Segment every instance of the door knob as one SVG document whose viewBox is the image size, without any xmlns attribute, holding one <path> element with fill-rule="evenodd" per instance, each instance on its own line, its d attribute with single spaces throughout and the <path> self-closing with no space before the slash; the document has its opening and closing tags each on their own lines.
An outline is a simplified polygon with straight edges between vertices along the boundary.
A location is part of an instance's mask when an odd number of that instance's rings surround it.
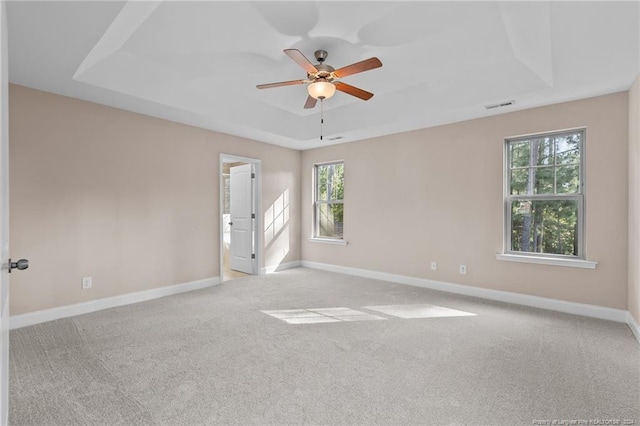
<svg viewBox="0 0 640 426">
<path fill-rule="evenodd" d="M 227 223 L 231 226 L 233 225 L 233 222 L 231 222 Z"/>
<path fill-rule="evenodd" d="M 26 259 L 21 259 L 16 262 L 13 262 L 10 258 L 8 262 L 9 267 L 8 268 L 8 272 L 11 273 L 12 269 L 16 269 L 21 270 L 27 269 L 29 266 L 29 261 Z"/>
</svg>

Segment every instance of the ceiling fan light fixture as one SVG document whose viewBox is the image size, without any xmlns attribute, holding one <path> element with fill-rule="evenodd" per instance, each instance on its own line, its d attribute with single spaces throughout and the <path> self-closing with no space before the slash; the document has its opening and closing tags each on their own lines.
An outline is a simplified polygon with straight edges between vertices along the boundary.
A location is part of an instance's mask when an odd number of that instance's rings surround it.
<svg viewBox="0 0 640 426">
<path fill-rule="evenodd" d="M 322 100 L 331 98 L 335 93 L 336 89 L 335 85 L 329 82 L 325 81 L 315 81 L 307 86 L 308 94 L 313 98 Z"/>
</svg>

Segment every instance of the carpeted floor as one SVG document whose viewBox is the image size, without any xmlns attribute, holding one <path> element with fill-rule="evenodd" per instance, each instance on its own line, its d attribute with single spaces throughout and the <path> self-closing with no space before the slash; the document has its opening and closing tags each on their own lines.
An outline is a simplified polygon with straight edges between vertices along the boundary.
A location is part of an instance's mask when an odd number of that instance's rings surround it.
<svg viewBox="0 0 640 426">
<path fill-rule="evenodd" d="M 253 276 L 227 282 L 216 287 L 15 330 L 10 333 L 10 425 L 265 424 L 332 424 L 392 425 L 419 424 L 551 424 L 555 420 L 640 422 L 640 346 L 625 324 L 611 322 L 447 294 L 424 289 L 300 268 L 261 277 Z M 295 325 L 261 312 L 339 307 L 384 316 L 385 320 L 341 321 Z M 401 318 L 364 308 L 400 304 L 428 304 L 476 315 L 423 318 Z"/>
</svg>

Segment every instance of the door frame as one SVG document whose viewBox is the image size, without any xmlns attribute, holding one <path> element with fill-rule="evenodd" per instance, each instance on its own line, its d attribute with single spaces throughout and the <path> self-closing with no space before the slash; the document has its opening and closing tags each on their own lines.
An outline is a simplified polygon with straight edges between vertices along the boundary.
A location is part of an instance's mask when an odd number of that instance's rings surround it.
<svg viewBox="0 0 640 426">
<path fill-rule="evenodd" d="M 0 313 L 2 317 L 0 321 L 0 371 L 0 426 L 8 425 L 8 400 L 9 335 L 9 275 L 6 269 L 9 255 L 9 178 L 8 111 L 8 55 L 6 7 L 6 1 L 2 0 L 0 4 L 0 108 L 0 171 L 1 175 L 0 182 L 1 186 L 0 195 L 2 197 L 0 217 L 0 245 L 2 272 L 3 277 L 0 282 Z"/>
<path fill-rule="evenodd" d="M 218 178 L 219 180 L 219 213 L 218 217 L 219 227 L 219 266 L 220 282 L 224 281 L 224 266 L 223 262 L 224 246 L 224 227 L 223 223 L 224 201 L 224 184 L 223 173 L 224 163 L 242 162 L 253 165 L 255 174 L 253 201 L 256 216 L 254 221 L 253 240 L 255 251 L 255 257 L 253 265 L 253 275 L 262 275 L 262 231 L 262 207 L 261 160 L 247 157 L 230 154 L 220 153 Z"/>
</svg>

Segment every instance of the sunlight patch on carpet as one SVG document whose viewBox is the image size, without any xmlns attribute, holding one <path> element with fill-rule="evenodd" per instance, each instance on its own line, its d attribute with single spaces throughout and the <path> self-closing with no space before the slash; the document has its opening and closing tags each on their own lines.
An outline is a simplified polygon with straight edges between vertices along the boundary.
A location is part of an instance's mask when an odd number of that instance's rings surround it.
<svg viewBox="0 0 640 426">
<path fill-rule="evenodd" d="M 290 324 L 309 324 L 318 323 L 341 322 L 380 320 L 385 320 L 386 318 L 376 315 L 344 307 L 332 307 L 330 308 L 296 309 L 282 310 L 262 310 L 261 312 L 284 321 Z"/>
<path fill-rule="evenodd" d="M 372 306 L 365 306 L 364 309 L 370 310 L 405 319 L 427 318 L 448 317 L 475 316 L 476 314 L 458 310 L 427 304 L 407 304 L 405 305 L 394 305 Z"/>
</svg>

